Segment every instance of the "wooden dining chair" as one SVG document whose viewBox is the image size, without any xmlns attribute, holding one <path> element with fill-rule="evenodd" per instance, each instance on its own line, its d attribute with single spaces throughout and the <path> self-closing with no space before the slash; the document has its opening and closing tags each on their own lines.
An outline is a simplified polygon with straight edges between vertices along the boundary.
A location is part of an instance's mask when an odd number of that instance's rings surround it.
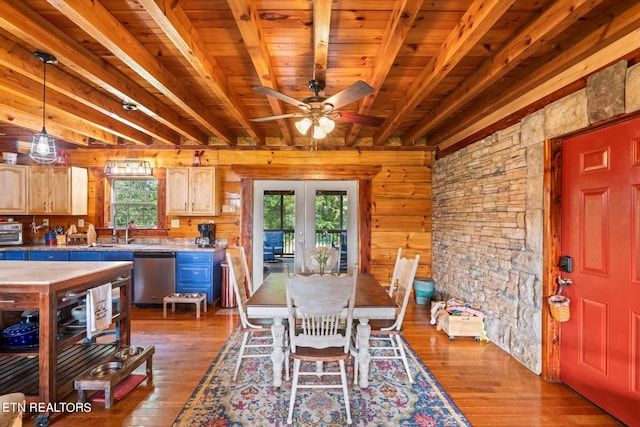
<svg viewBox="0 0 640 427">
<path fill-rule="evenodd" d="M 248 318 L 246 311 L 246 302 L 251 294 L 252 286 L 251 278 L 249 271 L 245 252 L 242 246 L 238 255 L 233 255 L 227 251 L 226 255 L 229 268 L 229 277 L 235 293 L 238 313 L 240 317 L 243 336 L 234 372 L 233 379 L 235 381 L 243 360 L 249 358 L 270 357 L 274 342 L 271 330 L 273 323 L 273 319 L 254 319 Z M 289 381 L 289 368 L 288 343 L 285 342 L 285 378 Z M 285 341 L 288 341 L 288 340 L 285 334 Z M 269 352 L 264 350 L 269 348 Z"/>
<path fill-rule="evenodd" d="M 392 279 L 390 292 L 396 303 L 396 315 L 394 319 L 371 319 L 369 323 L 371 330 L 369 344 L 371 359 L 397 359 L 402 361 L 410 384 L 414 382 L 411 374 L 402 337 L 404 329 L 402 325 L 420 258 L 419 254 L 412 258 L 401 257 L 401 249 L 399 249 Z M 354 368 L 354 383 L 358 383 L 358 359 L 355 357 Z M 354 352 L 361 346 L 356 335 L 355 339 Z"/>
<path fill-rule="evenodd" d="M 329 274 L 289 275 L 288 266 L 285 266 L 286 280 L 286 298 L 288 307 L 290 354 L 294 362 L 292 384 L 287 423 L 291 425 L 297 390 L 303 388 L 319 389 L 324 388 L 341 388 L 344 396 L 347 423 L 352 424 L 345 364 L 350 356 L 350 347 L 357 274 L 357 268 L 349 275 L 338 276 Z M 321 382 L 324 376 L 332 377 L 340 376 L 341 381 L 339 385 L 334 382 Z M 310 377 L 310 375 L 321 379 L 312 381 L 300 381 L 300 377 Z M 340 372 L 330 369 L 335 365 L 328 362 L 338 362 Z"/>
</svg>

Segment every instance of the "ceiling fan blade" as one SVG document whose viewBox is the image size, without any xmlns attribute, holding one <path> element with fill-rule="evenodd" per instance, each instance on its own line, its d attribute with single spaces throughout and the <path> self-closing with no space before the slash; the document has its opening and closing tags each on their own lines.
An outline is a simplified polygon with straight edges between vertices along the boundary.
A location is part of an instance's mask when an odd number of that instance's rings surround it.
<svg viewBox="0 0 640 427">
<path fill-rule="evenodd" d="M 297 117 L 303 117 L 306 115 L 302 113 L 289 113 L 287 114 L 277 115 L 259 118 L 254 118 L 250 119 L 250 121 L 255 122 L 262 122 L 266 121 L 283 119 Z"/>
<path fill-rule="evenodd" d="M 385 119 L 383 118 L 365 115 L 349 112 L 336 112 L 337 116 L 336 121 L 348 123 L 352 123 L 369 126 L 375 127 L 379 127 L 384 123 Z"/>
<path fill-rule="evenodd" d="M 300 105 L 305 105 L 303 102 L 284 94 L 274 90 L 274 89 L 267 87 L 261 86 L 252 88 L 257 91 L 277 98 L 283 101 L 293 105 L 300 108 Z"/>
<path fill-rule="evenodd" d="M 375 92 L 375 89 L 363 81 L 359 80 L 346 88 L 325 100 L 324 102 L 333 105 L 334 109 L 338 109 L 343 106 Z"/>
</svg>

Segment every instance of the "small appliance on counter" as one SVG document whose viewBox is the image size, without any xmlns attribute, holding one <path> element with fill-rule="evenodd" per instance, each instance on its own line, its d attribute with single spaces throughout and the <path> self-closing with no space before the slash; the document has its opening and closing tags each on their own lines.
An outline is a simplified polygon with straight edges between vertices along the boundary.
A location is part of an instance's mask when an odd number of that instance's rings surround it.
<svg viewBox="0 0 640 427">
<path fill-rule="evenodd" d="M 22 223 L 16 222 L 0 222 L 0 245 L 23 245 L 23 228 Z"/>
<path fill-rule="evenodd" d="M 215 245 L 215 236 L 214 238 L 215 230 L 215 225 L 212 223 L 203 223 L 198 225 L 198 229 L 200 236 L 195 239 L 195 244 L 201 247 L 211 247 Z"/>
</svg>

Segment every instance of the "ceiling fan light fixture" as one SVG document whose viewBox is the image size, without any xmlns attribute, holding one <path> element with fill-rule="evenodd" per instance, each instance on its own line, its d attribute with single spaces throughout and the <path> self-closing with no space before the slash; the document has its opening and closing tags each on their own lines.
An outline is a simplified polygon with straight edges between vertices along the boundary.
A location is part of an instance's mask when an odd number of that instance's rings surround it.
<svg viewBox="0 0 640 427">
<path fill-rule="evenodd" d="M 321 126 L 315 125 L 314 124 L 313 133 L 313 139 L 322 139 L 326 137 L 327 135 L 327 133 L 323 130 Z"/>
<path fill-rule="evenodd" d="M 43 62 L 43 91 L 42 114 L 43 127 L 41 132 L 34 135 L 29 157 L 38 163 L 47 164 L 54 163 L 57 159 L 57 153 L 55 143 L 55 139 L 51 136 L 47 134 L 45 127 L 45 121 L 46 115 L 45 111 L 46 103 L 46 66 L 48 63 L 55 64 L 58 62 L 56 57 L 45 52 L 36 51 L 32 54 Z"/>
<path fill-rule="evenodd" d="M 335 122 L 331 119 L 325 116 L 323 116 L 318 120 L 318 124 L 322 130 L 326 134 L 330 133 L 335 127 Z"/>
<path fill-rule="evenodd" d="M 296 122 L 295 125 L 296 129 L 303 135 L 305 135 L 309 129 L 311 127 L 312 123 L 311 119 L 307 118 L 305 118 L 301 120 Z"/>
</svg>

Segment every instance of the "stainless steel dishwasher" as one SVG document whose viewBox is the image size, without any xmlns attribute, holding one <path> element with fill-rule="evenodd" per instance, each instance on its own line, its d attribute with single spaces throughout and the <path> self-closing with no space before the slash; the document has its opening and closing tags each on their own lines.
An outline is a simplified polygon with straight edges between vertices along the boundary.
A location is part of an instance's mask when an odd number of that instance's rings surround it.
<svg viewBox="0 0 640 427">
<path fill-rule="evenodd" d="M 133 304 L 162 304 L 163 297 L 175 292 L 175 252 L 148 252 L 134 252 L 134 259 Z"/>
</svg>

